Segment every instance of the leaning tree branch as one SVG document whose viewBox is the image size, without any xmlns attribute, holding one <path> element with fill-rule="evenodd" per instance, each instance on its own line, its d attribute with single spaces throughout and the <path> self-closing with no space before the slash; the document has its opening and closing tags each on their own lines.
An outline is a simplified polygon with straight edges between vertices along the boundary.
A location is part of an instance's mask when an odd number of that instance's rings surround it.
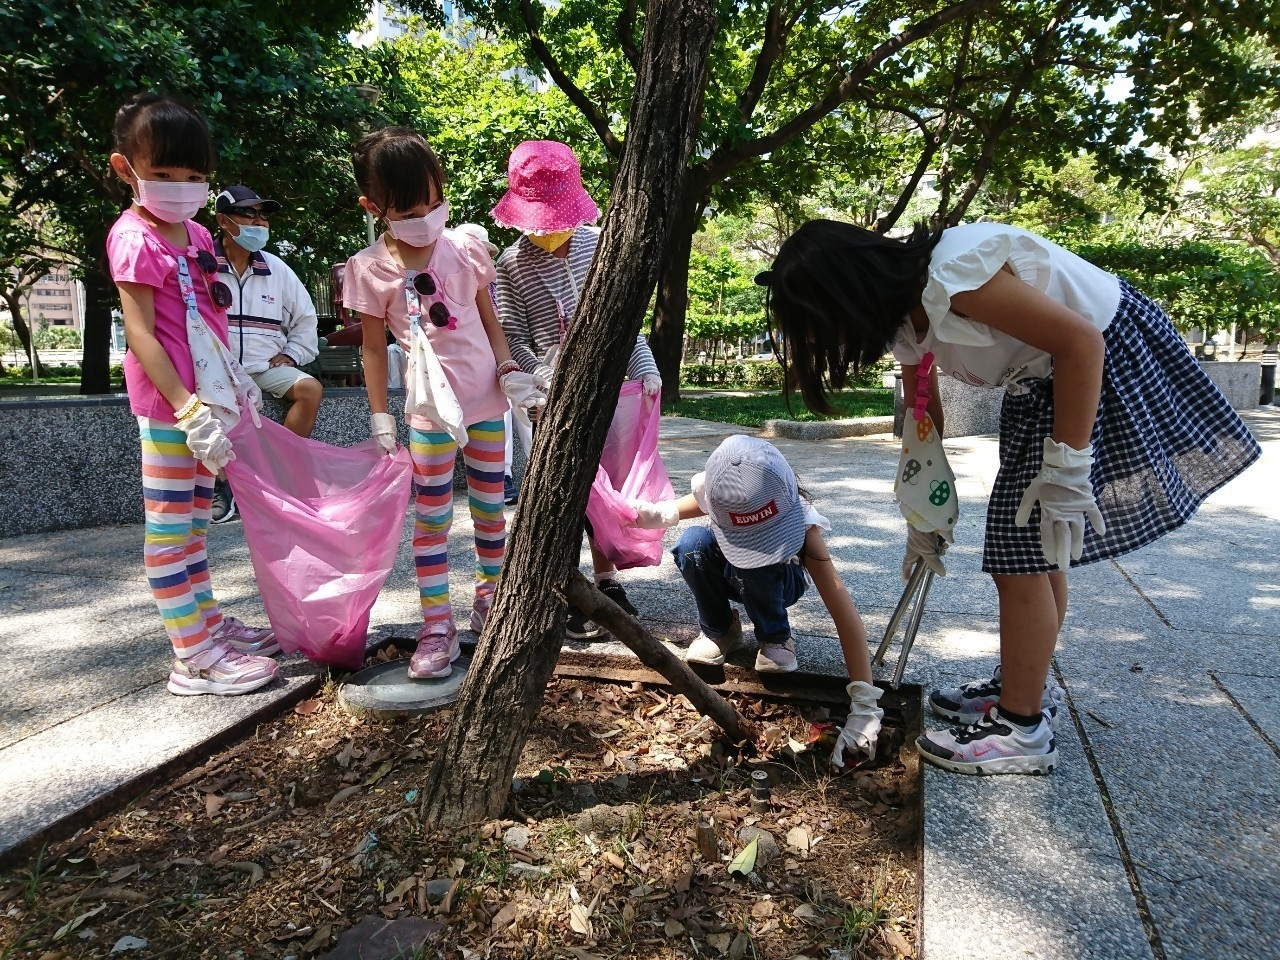
<svg viewBox="0 0 1280 960">
<path fill-rule="evenodd" d="M 868 77 L 885 61 L 907 46 L 932 34 L 955 19 L 973 14 L 994 5 L 998 0 L 962 0 L 904 30 L 899 34 L 880 44 L 841 76 L 831 87 L 823 98 L 801 111 L 770 134 L 716 150 L 707 161 L 706 167 L 713 180 L 718 179 L 746 160 L 773 152 L 805 132 L 852 97 Z"/>
<path fill-rule="evenodd" d="M 520 0 L 521 16 L 531 48 L 557 85 L 577 108 L 582 112 L 609 152 L 615 159 L 621 156 L 623 144 L 610 127 L 607 117 L 571 79 L 541 37 L 535 18 L 531 0 Z"/>
<path fill-rule="evenodd" d="M 710 718 L 736 743 L 755 740 L 759 733 L 756 725 L 742 717 L 733 706 L 702 680 L 679 658 L 644 628 L 640 622 L 599 591 L 578 570 L 573 570 L 561 587 L 565 599 L 582 611 L 588 618 L 605 627 L 635 653 L 640 661 L 666 678 L 674 691 L 687 697 L 701 714 Z"/>
<path fill-rule="evenodd" d="M 615 28 L 621 49 L 633 71 L 639 71 L 639 51 L 635 44 L 634 31 L 637 7 L 637 0 L 624 0 L 615 24 Z"/>
</svg>

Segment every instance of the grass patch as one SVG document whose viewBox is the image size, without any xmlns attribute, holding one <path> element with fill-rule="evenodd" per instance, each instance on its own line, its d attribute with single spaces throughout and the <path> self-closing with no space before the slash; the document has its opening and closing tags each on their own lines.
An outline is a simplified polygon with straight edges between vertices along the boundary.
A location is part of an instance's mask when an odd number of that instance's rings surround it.
<svg viewBox="0 0 1280 960">
<path fill-rule="evenodd" d="M 676 404 L 663 408 L 663 414 L 668 415 L 715 421 L 749 427 L 760 427 L 769 419 L 804 421 L 815 421 L 893 415 L 893 391 L 885 388 L 847 390 L 831 396 L 833 404 L 839 412 L 835 417 L 826 417 L 813 414 L 806 409 L 798 396 L 792 398 L 792 413 L 788 413 L 785 402 L 780 394 L 769 394 L 744 397 L 714 394 L 684 398 Z"/>
</svg>

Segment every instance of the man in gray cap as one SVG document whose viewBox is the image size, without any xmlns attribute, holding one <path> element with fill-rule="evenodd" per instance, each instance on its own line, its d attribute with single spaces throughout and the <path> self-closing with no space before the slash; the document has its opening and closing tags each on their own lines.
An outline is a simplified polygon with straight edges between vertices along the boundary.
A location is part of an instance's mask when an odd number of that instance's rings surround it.
<svg viewBox="0 0 1280 960">
<path fill-rule="evenodd" d="M 219 274 L 232 293 L 227 315 L 230 350 L 261 390 L 290 403 L 283 425 L 302 437 L 311 436 L 322 394 L 321 382 L 299 368 L 318 356 L 316 311 L 308 291 L 293 271 L 278 257 L 264 249 L 269 237 L 269 218 L 281 208 L 277 201 L 262 198 L 248 186 L 236 185 L 222 190 L 215 198 L 215 215 L 219 233 L 215 243 Z M 211 523 L 226 522 L 236 515 L 234 500 L 224 483 L 217 484 Z"/>
</svg>

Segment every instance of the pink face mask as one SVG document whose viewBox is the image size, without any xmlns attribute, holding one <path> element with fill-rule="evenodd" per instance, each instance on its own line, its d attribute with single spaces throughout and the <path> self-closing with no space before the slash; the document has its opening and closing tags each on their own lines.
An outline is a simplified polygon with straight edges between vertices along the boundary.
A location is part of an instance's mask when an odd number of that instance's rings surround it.
<svg viewBox="0 0 1280 960">
<path fill-rule="evenodd" d="M 169 223 L 180 223 L 195 216 L 207 203 L 210 188 L 207 183 L 199 182 L 146 180 L 139 178 L 126 159 L 130 171 L 137 178 L 134 187 L 138 203 L 159 220 Z"/>
<path fill-rule="evenodd" d="M 423 217 L 411 218 L 393 221 L 388 221 L 388 229 L 393 238 L 410 246 L 419 248 L 429 246 L 439 238 L 448 220 L 449 208 L 448 203 L 443 203 Z"/>
</svg>

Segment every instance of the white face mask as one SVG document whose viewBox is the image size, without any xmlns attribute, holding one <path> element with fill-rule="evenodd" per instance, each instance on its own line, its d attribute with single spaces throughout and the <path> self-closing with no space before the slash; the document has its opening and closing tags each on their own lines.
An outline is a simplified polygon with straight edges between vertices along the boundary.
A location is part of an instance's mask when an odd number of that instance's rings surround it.
<svg viewBox="0 0 1280 960">
<path fill-rule="evenodd" d="M 443 203 L 423 217 L 411 218 L 393 221 L 388 221 L 388 229 L 393 238 L 410 246 L 419 248 L 429 246 L 439 238 L 448 220 L 449 207 L 447 203 Z"/>
<path fill-rule="evenodd" d="M 139 177 L 129 163 L 129 170 L 137 178 L 134 187 L 138 203 L 159 220 L 169 223 L 179 223 L 192 218 L 207 205 L 209 185 L 203 182 L 145 180 Z"/>
</svg>

